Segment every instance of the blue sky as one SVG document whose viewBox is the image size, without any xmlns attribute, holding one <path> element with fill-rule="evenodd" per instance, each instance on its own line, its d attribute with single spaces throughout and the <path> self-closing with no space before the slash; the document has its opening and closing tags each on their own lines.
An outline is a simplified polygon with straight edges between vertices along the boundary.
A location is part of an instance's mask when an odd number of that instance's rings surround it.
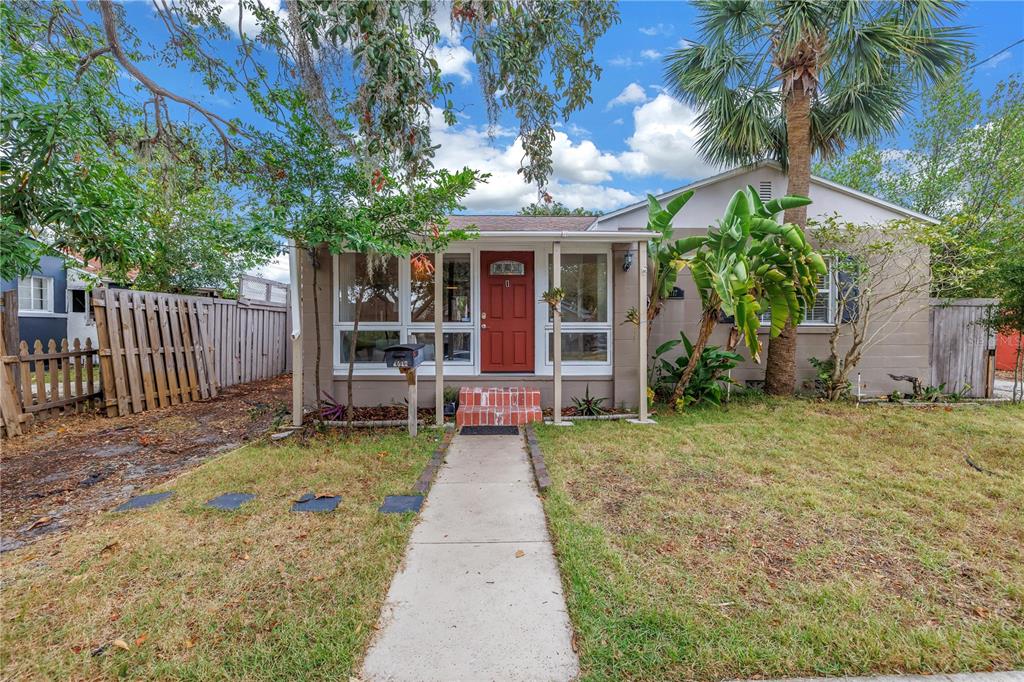
<svg viewBox="0 0 1024 682">
<path fill-rule="evenodd" d="M 581 206 L 607 211 L 643 198 L 645 193 L 666 190 L 715 172 L 693 150 L 692 110 L 662 91 L 662 56 L 687 38 L 696 38 L 694 9 L 687 2 L 622 2 L 620 6 L 621 22 L 611 28 L 596 46 L 596 59 L 603 69 L 602 77 L 592 85 L 593 102 L 560 126 L 554 145 L 554 173 L 549 190 L 554 199 L 573 207 Z M 451 36 L 439 46 L 440 61 L 455 85 L 454 100 L 460 111 L 457 125 L 448 129 L 436 115 L 434 142 L 441 145 L 436 161 L 438 165 L 457 168 L 467 165 L 492 174 L 491 181 L 474 192 L 465 203 L 470 212 L 509 213 L 536 199 L 536 189 L 523 183 L 517 174 L 521 153 L 514 140 L 515 118 L 505 113 L 493 139 L 487 134 L 485 108 L 479 95 L 477 74 L 470 52 Z M 961 23 L 970 26 L 978 60 L 998 55 L 972 72 L 972 80 L 986 97 L 998 81 L 1013 72 L 1024 72 L 1024 43 L 1004 52 L 1005 47 L 1024 37 L 1024 0 L 969 1 L 961 14 Z M 146 70 L 165 79 L 167 84 L 188 90 L 218 112 L 252 118 L 245 103 L 225 94 L 201 95 L 199 78 L 181 69 L 173 70 L 148 64 Z M 149 4 L 128 4 L 128 17 L 142 39 L 161 44 L 165 36 Z M 236 21 L 235 0 L 219 0 L 229 25 Z M 896 147 L 904 143 L 905 132 L 888 142 Z M 263 0 L 272 7 L 279 0 Z"/>
</svg>

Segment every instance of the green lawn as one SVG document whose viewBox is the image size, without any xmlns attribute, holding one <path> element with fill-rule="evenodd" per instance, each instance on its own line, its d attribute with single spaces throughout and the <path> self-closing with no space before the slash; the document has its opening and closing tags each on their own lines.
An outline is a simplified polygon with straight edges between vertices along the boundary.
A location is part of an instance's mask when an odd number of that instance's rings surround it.
<svg viewBox="0 0 1024 682">
<path fill-rule="evenodd" d="M 103 514 L 89 528 L 3 556 L 3 646 L 0 655 L 4 679 L 87 679 L 117 677 L 136 679 L 347 679 L 365 649 L 391 578 L 400 561 L 414 519 L 410 516 L 380 515 L 376 510 L 384 495 L 408 493 L 435 445 L 437 432 L 427 431 L 415 440 L 395 430 L 385 435 L 326 436 L 307 443 L 252 444 L 208 463 L 157 490 L 174 489 L 176 496 L 158 506 L 129 514 Z M 338 511 L 331 514 L 290 513 L 291 502 L 306 491 L 344 496 Z M 218 494 L 235 491 L 256 492 L 260 497 L 237 512 L 208 511 L 201 504 Z M 106 644 L 101 654 L 90 653 Z"/>
<path fill-rule="evenodd" d="M 1024 408 L 1007 406 L 956 410 L 850 406 L 750 398 L 727 408 L 657 416 L 659 425 L 645 427 L 616 422 L 579 423 L 571 428 L 543 427 L 537 430 L 554 484 L 544 499 L 577 635 L 584 679 L 702 679 L 1010 669 L 1024 667 Z M 990 473 L 980 473 L 965 462 L 965 455 Z"/>
</svg>

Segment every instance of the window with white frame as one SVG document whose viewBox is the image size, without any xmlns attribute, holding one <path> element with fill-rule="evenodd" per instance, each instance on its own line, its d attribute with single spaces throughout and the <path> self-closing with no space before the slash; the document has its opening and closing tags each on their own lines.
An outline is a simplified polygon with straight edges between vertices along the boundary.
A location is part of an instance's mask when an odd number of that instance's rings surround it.
<svg viewBox="0 0 1024 682">
<path fill-rule="evenodd" d="M 18 289 L 19 307 L 20 311 L 44 312 L 54 312 L 53 303 L 53 278 L 41 276 L 30 276 L 19 280 Z"/>
<path fill-rule="evenodd" d="M 562 316 L 562 361 L 567 364 L 606 363 L 611 362 L 610 351 L 611 325 L 609 311 L 610 273 L 610 253 L 561 253 L 561 288 L 566 292 L 561 304 Z M 549 312 L 546 337 L 548 363 L 553 356 L 553 317 Z M 553 282 L 553 257 L 548 258 L 548 282 Z"/>
<path fill-rule="evenodd" d="M 411 259 L 371 254 L 344 253 L 337 257 L 338 298 L 335 325 L 339 347 L 338 360 L 343 365 L 348 363 L 356 318 L 359 320 L 354 357 L 357 366 L 384 367 L 384 349 L 398 343 L 424 343 L 424 362 L 433 362 L 435 356 L 434 331 L 434 273 L 436 258 L 434 254 L 414 254 Z M 443 350 L 446 363 L 472 363 L 473 334 L 472 303 L 472 262 L 469 253 L 446 253 L 443 257 Z"/>
</svg>

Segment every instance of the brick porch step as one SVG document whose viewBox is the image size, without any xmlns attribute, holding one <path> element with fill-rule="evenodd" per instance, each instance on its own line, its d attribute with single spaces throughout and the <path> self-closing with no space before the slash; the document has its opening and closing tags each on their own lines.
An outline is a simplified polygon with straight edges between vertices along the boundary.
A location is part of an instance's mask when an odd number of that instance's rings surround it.
<svg viewBox="0 0 1024 682">
<path fill-rule="evenodd" d="M 456 425 L 519 425 L 543 420 L 540 391 L 535 389 L 511 388 L 462 387 L 460 391 L 459 406 L 456 415 Z"/>
</svg>

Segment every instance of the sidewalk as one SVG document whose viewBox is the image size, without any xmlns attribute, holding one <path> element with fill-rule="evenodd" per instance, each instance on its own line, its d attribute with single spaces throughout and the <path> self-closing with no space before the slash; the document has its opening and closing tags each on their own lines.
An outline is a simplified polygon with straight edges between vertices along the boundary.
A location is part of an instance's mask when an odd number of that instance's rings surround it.
<svg viewBox="0 0 1024 682">
<path fill-rule="evenodd" d="M 542 507 L 535 489 L 521 436 L 470 436 L 456 435 L 410 541 L 404 563 L 393 580 L 380 620 L 381 628 L 366 657 L 362 675 L 365 680 L 570 680 L 578 673 L 578 660 L 572 649 L 570 624 Z"/>
</svg>

